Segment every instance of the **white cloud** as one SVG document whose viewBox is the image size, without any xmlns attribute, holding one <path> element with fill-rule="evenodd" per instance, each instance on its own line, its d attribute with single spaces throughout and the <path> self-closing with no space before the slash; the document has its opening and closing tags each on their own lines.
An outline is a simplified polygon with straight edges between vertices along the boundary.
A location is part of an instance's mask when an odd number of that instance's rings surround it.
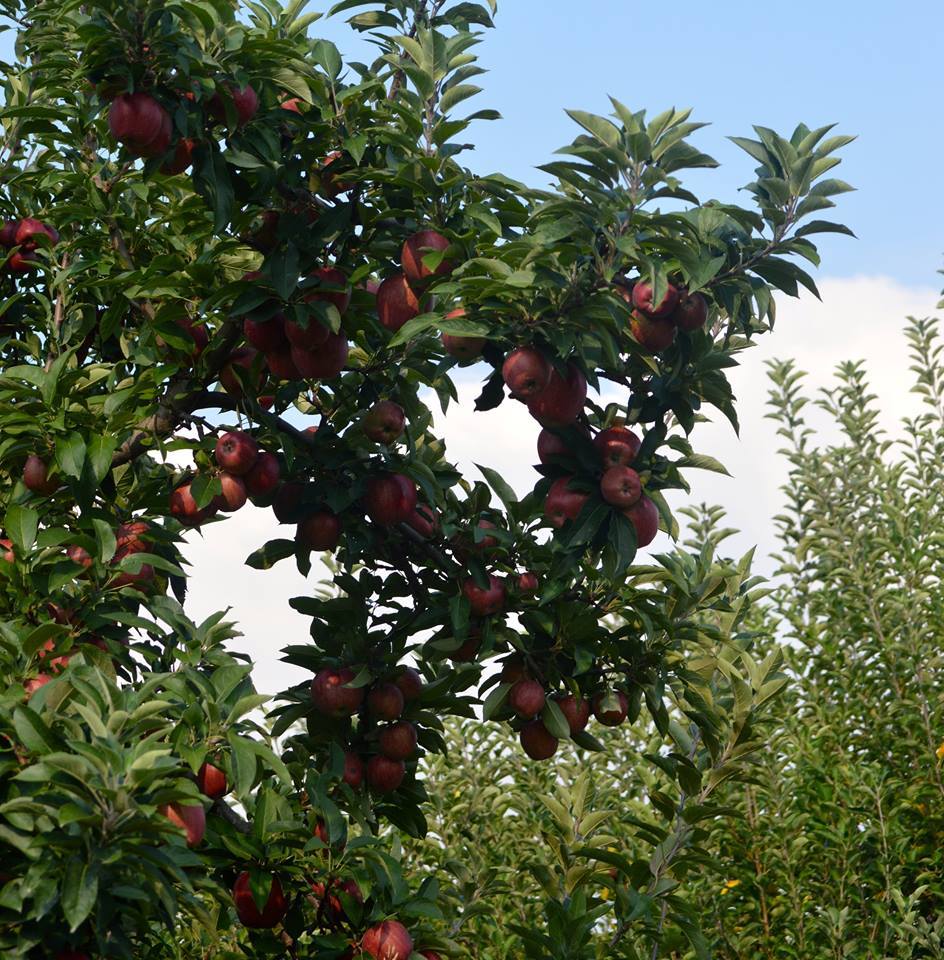
<svg viewBox="0 0 944 960">
<path fill-rule="evenodd" d="M 727 508 L 729 524 L 743 531 L 729 546 L 739 553 L 757 544 L 759 572 L 771 571 L 764 557 L 776 547 L 771 519 L 783 504 L 779 488 L 787 476 L 773 422 L 764 418 L 768 392 L 765 359 L 795 357 L 799 368 L 808 372 L 808 391 L 832 385 L 834 367 L 843 360 L 865 359 L 873 391 L 879 396 L 882 428 L 895 433 L 902 417 L 917 411 L 903 330 L 906 316 L 932 314 L 938 296 L 933 288 L 909 288 L 881 276 L 821 281 L 822 304 L 811 297 L 781 300 L 775 333 L 759 339 L 759 346 L 742 355 L 742 366 L 731 373 L 741 424 L 740 440 L 720 414 L 694 434 L 695 450 L 713 455 L 729 468 L 732 479 L 697 470 L 688 474 L 693 489 L 689 502 L 717 503 Z M 255 571 L 243 565 L 249 553 L 270 538 L 293 535 L 292 527 L 277 526 L 270 511 L 247 507 L 235 517 L 206 528 L 203 537 L 192 535 L 186 552 L 194 570 L 187 607 L 196 620 L 228 606 L 246 636 L 233 646 L 250 653 L 257 662 L 256 683 L 268 693 L 305 678 L 304 673 L 279 661 L 279 649 L 290 643 L 305 642 L 309 621 L 287 607 L 290 597 L 312 593 L 325 569 L 316 566 L 306 582 L 288 560 L 269 571 Z M 538 427 L 521 404 L 508 400 L 496 410 L 477 414 L 471 404 L 479 389 L 478 383 L 460 383 L 460 404 L 451 406 L 447 417 L 437 416 L 437 425 L 446 439 L 449 457 L 473 475 L 475 462 L 496 468 L 520 494 L 533 487 Z M 836 438 L 823 416 L 808 407 L 810 421 L 824 428 L 826 438 Z M 662 534 L 652 548 L 665 549 L 666 541 Z"/>
</svg>

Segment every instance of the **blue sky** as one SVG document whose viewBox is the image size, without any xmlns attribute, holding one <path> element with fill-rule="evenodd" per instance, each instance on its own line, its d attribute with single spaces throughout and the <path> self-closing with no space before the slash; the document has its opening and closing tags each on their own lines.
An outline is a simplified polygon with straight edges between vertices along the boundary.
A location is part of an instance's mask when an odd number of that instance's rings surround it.
<svg viewBox="0 0 944 960">
<path fill-rule="evenodd" d="M 737 189 L 752 178 L 753 161 L 724 139 L 730 135 L 750 135 L 754 122 L 789 134 L 798 121 L 813 127 L 835 121 L 840 131 L 857 135 L 836 174 L 856 186 L 859 192 L 842 196 L 837 217 L 851 226 L 860 239 L 820 238 L 824 274 L 832 276 L 886 275 L 906 284 L 934 285 L 944 258 L 944 194 L 937 181 L 944 151 L 940 63 L 944 23 L 944 4 L 930 0 L 904 0 L 896 5 L 867 0 L 793 0 L 782 8 L 749 0 L 678 0 L 672 5 L 641 4 L 636 0 L 500 0 L 496 25 L 479 48 L 486 91 L 470 104 L 498 108 L 505 119 L 475 128 L 476 155 L 466 155 L 466 163 L 486 173 L 496 169 L 534 184 L 541 181 L 536 167 L 578 132 L 562 110 L 573 107 L 607 114 L 609 93 L 630 107 L 656 113 L 669 106 L 694 108 L 694 118 L 713 124 L 699 135 L 696 143 L 723 164 L 697 180 L 699 194 L 735 201 Z M 310 34 L 334 40 L 347 58 L 366 58 L 365 48 L 343 21 L 345 14 L 313 24 Z"/>
</svg>

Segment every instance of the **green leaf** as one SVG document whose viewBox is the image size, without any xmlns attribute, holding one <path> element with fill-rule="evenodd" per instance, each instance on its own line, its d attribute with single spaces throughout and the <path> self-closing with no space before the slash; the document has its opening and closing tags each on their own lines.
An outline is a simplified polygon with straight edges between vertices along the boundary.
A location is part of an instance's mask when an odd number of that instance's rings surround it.
<svg viewBox="0 0 944 960">
<path fill-rule="evenodd" d="M 244 563 L 254 569 L 262 570 L 271 568 L 279 561 L 295 555 L 296 545 L 295 540 L 277 539 L 268 542 L 261 548 L 252 553 Z"/>
<path fill-rule="evenodd" d="M 98 870 L 76 858 L 72 858 L 66 867 L 61 890 L 61 901 L 62 909 L 71 932 L 75 932 L 87 918 L 95 905 L 98 894 Z"/>
<path fill-rule="evenodd" d="M 13 714 L 14 727 L 21 742 L 31 753 L 40 755 L 54 751 L 59 747 L 58 740 L 39 714 L 26 705 L 16 707 Z"/>
<path fill-rule="evenodd" d="M 475 465 L 485 478 L 491 488 L 498 496 L 508 511 L 512 512 L 514 505 L 518 504 L 518 499 L 515 493 L 496 470 L 476 463 Z"/>
<path fill-rule="evenodd" d="M 61 473 L 78 480 L 81 476 L 86 456 L 86 446 L 83 436 L 76 432 L 72 432 L 66 436 L 58 439 L 56 445 L 56 459 Z"/>
<path fill-rule="evenodd" d="M 559 739 L 567 739 L 571 737 L 570 727 L 566 718 L 557 703 L 553 699 L 548 698 L 542 711 L 541 718 L 545 726 L 551 734 Z"/>
<path fill-rule="evenodd" d="M 21 556 L 27 553 L 35 542 L 39 520 L 38 513 L 31 508 L 14 503 L 7 511 L 4 523 L 4 528 Z"/>
</svg>

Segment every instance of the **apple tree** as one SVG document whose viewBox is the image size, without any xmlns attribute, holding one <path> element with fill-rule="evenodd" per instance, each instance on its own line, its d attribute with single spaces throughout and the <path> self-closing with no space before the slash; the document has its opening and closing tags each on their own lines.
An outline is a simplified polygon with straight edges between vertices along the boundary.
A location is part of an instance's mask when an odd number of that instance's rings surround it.
<svg viewBox="0 0 944 960">
<path fill-rule="evenodd" d="M 755 139 L 736 139 L 756 164 L 752 208 L 698 199 L 681 181 L 685 171 L 715 164 L 690 141 L 701 125 L 674 108 L 652 117 L 612 100 L 612 118 L 570 110 L 580 134 L 542 169 L 554 183 L 542 190 L 464 166 L 471 125 L 498 115 L 465 104 L 480 93 L 475 51 L 495 4 L 417 0 L 336 3 L 377 50 L 373 63 L 345 63 L 333 43 L 311 39 L 303 2 L 212 0 L 0 0 L 15 31 L 17 63 L 4 65 L 0 386 L 3 690 L 0 705 L 0 946 L 7 957 L 350 956 L 358 950 L 381 960 L 456 950 L 433 873 L 406 882 L 397 836 L 425 834 L 423 756 L 444 750 L 443 719 L 483 712 L 515 731 L 522 761 L 551 759 L 564 739 L 592 752 L 602 746 L 590 729 L 650 717 L 660 737 L 706 748 L 672 753 L 664 769 L 687 794 L 705 789 L 715 767 L 757 747 L 746 726 L 732 745 L 704 685 L 720 668 L 734 688 L 733 715 L 778 679 L 704 644 L 700 617 L 745 579 L 714 570 L 689 594 L 682 568 L 657 576 L 636 561 L 662 530 L 678 533 L 665 492 L 686 489 L 688 469 L 721 467 L 689 441 L 709 407 L 738 423 L 726 368 L 774 322 L 774 293 L 816 287 L 799 263 L 819 261 L 811 235 L 846 228 L 814 217 L 848 186 L 827 176 L 847 138 L 801 125 L 787 138 L 757 126 Z M 235 523 L 250 500 L 286 528 L 249 555 L 261 583 L 285 562 L 308 574 L 318 553 L 332 553 L 335 591 L 296 598 L 297 636 L 262 639 L 312 678 L 269 701 L 252 687 L 252 668 L 223 612 L 197 624 L 187 614 L 187 538 Z M 457 378 L 482 376 L 479 411 L 522 401 L 535 421 L 536 486 L 519 498 L 482 454 L 481 479 L 462 475 L 450 461 L 433 419 L 457 401 Z M 637 900 L 625 924 L 675 917 L 669 862 L 650 879 L 631 873 Z M 479 690 L 484 667 L 500 658 L 503 681 Z M 686 729 L 673 728 L 667 703 L 680 708 Z M 573 955 L 551 938 L 549 955 Z"/>
</svg>

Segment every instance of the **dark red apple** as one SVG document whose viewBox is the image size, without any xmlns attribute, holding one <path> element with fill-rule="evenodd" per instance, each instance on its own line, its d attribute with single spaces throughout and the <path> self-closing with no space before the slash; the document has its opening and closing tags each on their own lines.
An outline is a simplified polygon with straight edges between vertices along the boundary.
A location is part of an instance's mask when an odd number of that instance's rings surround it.
<svg viewBox="0 0 944 960">
<path fill-rule="evenodd" d="M 365 772 L 365 766 L 363 761 L 358 755 L 351 752 L 346 752 L 344 756 L 344 765 L 342 777 L 343 781 L 349 785 L 353 789 L 359 789 L 363 783 Z"/>
<path fill-rule="evenodd" d="M 85 548 L 78 545 L 70 545 L 66 552 L 68 559 L 86 569 L 93 565 L 93 559 L 89 553 Z"/>
<path fill-rule="evenodd" d="M 365 435 L 374 442 L 388 444 L 395 442 L 404 431 L 406 420 L 403 408 L 398 404 L 389 400 L 381 400 L 372 407 L 363 418 L 362 425 Z"/>
<path fill-rule="evenodd" d="M 226 120 L 226 109 L 224 103 L 224 98 L 231 101 L 235 111 L 237 120 L 237 126 L 241 127 L 248 123 L 256 114 L 259 104 L 258 97 L 254 89 L 250 85 L 240 88 L 227 84 L 223 89 L 219 89 L 208 102 L 208 112 L 213 119 L 222 122 Z"/>
<path fill-rule="evenodd" d="M 364 699 L 364 691 L 362 687 L 353 687 L 347 686 L 355 677 L 354 671 L 347 667 L 340 668 L 324 668 L 317 673 L 311 684 L 311 697 L 313 704 L 318 711 L 327 715 L 337 717 L 349 717 L 356 713 Z"/>
<path fill-rule="evenodd" d="M 676 328 L 669 319 L 650 319 L 640 313 L 634 313 L 631 318 L 630 325 L 633 336 L 639 344 L 651 353 L 660 353 L 671 345 L 675 338 Z"/>
<path fill-rule="evenodd" d="M 380 284 L 376 296 L 377 313 L 381 325 L 392 332 L 396 332 L 410 320 L 419 315 L 420 311 L 419 301 L 403 274 L 396 274 L 387 278 Z"/>
<path fill-rule="evenodd" d="M 485 531 L 498 529 L 495 523 L 485 518 L 480 518 L 476 526 L 478 532 L 472 537 L 472 549 L 478 552 L 484 552 L 496 547 L 499 542 L 497 538 L 483 532 Z"/>
<path fill-rule="evenodd" d="M 160 166 L 160 173 L 170 176 L 181 174 L 191 166 L 193 161 L 193 151 L 196 143 L 193 139 L 181 138 L 175 146 L 173 155 Z"/>
<path fill-rule="evenodd" d="M 516 397 L 526 399 L 534 396 L 546 388 L 550 380 L 552 368 L 545 356 L 533 347 L 520 347 L 507 354 L 502 367 L 502 374 L 505 384 Z"/>
<path fill-rule="evenodd" d="M 139 520 L 120 524 L 116 530 L 116 546 L 115 559 L 119 560 L 126 555 L 148 551 L 147 535 L 150 531 L 150 524 L 145 521 Z"/>
<path fill-rule="evenodd" d="M 322 346 L 312 351 L 306 351 L 293 346 L 290 354 L 292 363 L 302 379 L 328 380 L 337 377 L 343 370 L 348 357 L 349 349 L 348 341 L 342 332 L 338 334 L 329 334 Z"/>
<path fill-rule="evenodd" d="M 284 332 L 290 347 L 297 347 L 305 351 L 311 352 L 324 345 L 330 334 L 330 330 L 314 317 L 310 315 L 307 327 L 302 326 L 294 321 L 289 320 L 285 323 Z M 281 349 L 281 347 L 276 347 L 272 349 Z"/>
<path fill-rule="evenodd" d="M 698 292 L 690 294 L 686 291 L 681 291 L 677 305 L 669 318 L 674 325 L 682 330 L 691 332 L 704 326 L 708 317 L 708 303 L 704 296 Z"/>
<path fill-rule="evenodd" d="M 249 871 L 243 871 L 236 879 L 233 890 L 233 898 L 238 918 L 245 927 L 252 928 L 272 928 L 281 922 L 288 910 L 288 904 L 278 877 L 272 876 L 268 897 L 262 909 L 257 906 L 252 895 Z"/>
<path fill-rule="evenodd" d="M 452 272 L 454 265 L 450 260 L 442 259 L 434 269 L 422 261 L 425 257 L 444 252 L 450 246 L 450 242 L 444 235 L 432 230 L 423 230 L 413 235 L 404 242 L 401 252 L 401 267 L 408 282 L 413 285 L 419 284 L 433 276 L 445 276 Z"/>
<path fill-rule="evenodd" d="M 292 349 L 284 349 L 265 353 L 265 362 L 271 374 L 278 380 L 295 381 L 301 379 L 301 375 L 294 362 Z"/>
<path fill-rule="evenodd" d="M 368 929 L 363 936 L 361 944 L 362 950 L 377 960 L 408 960 L 413 951 L 413 940 L 406 928 L 396 920 L 386 920 Z"/>
<path fill-rule="evenodd" d="M 401 784 L 405 776 L 405 763 L 401 760 L 394 760 L 382 755 L 376 755 L 370 758 L 366 766 L 366 778 L 368 786 L 371 790 L 380 793 L 387 793 L 395 791 Z"/>
<path fill-rule="evenodd" d="M 368 515 L 374 522 L 387 526 L 402 522 L 408 521 L 417 505 L 417 494 L 416 485 L 407 477 L 401 474 L 384 473 L 373 476 L 368 480 L 364 500 L 365 509 Z"/>
<path fill-rule="evenodd" d="M 418 671 L 411 667 L 404 667 L 401 673 L 396 677 L 395 683 L 402 693 L 406 701 L 410 702 L 419 698 L 422 694 L 424 684 L 421 676 Z"/>
<path fill-rule="evenodd" d="M 392 760 L 406 760 L 415 753 L 417 746 L 417 731 L 413 724 L 408 721 L 401 720 L 388 726 L 381 730 L 378 740 L 379 749 L 384 756 Z"/>
<path fill-rule="evenodd" d="M 385 682 L 377 685 L 370 690 L 367 697 L 367 703 L 368 713 L 373 717 L 380 720 L 391 721 L 399 719 L 403 712 L 405 704 L 405 698 L 400 688 L 394 683 Z"/>
<path fill-rule="evenodd" d="M 600 484 L 601 496 L 608 503 L 619 508 L 628 508 L 637 502 L 642 494 L 641 482 L 638 473 L 629 466 L 610 466 L 604 473 Z"/>
<path fill-rule="evenodd" d="M 538 681 L 530 679 L 521 679 L 514 684 L 509 692 L 508 705 L 515 714 L 523 718 L 534 717 L 543 710 L 545 703 L 545 692 L 543 686 Z"/>
<path fill-rule="evenodd" d="M 295 482 L 284 482 L 277 489 L 272 506 L 274 514 L 279 523 L 299 523 L 303 518 L 304 510 L 302 502 L 306 489 L 303 484 Z"/>
<path fill-rule="evenodd" d="M 604 469 L 616 466 L 628 466 L 632 464 L 641 446 L 641 441 L 635 433 L 624 426 L 616 425 L 599 432 L 594 438 L 593 443 L 600 453 Z"/>
<path fill-rule="evenodd" d="M 568 723 L 572 737 L 586 728 L 590 715 L 590 705 L 586 699 L 571 694 L 564 696 L 558 695 L 554 699 Z"/>
<path fill-rule="evenodd" d="M 185 805 L 178 803 L 172 803 L 161 806 L 159 810 L 172 824 L 185 831 L 187 845 L 194 848 L 202 841 L 205 831 L 206 823 L 205 812 L 202 805 Z"/>
<path fill-rule="evenodd" d="M 222 492 L 217 501 L 217 508 L 224 512 L 235 512 L 244 506 L 248 498 L 248 494 L 245 483 L 242 477 L 223 472 L 220 476 Z"/>
<path fill-rule="evenodd" d="M 558 435 L 543 427 L 538 436 L 537 447 L 538 456 L 541 463 L 546 465 L 551 462 L 551 458 L 568 455 L 572 453 L 571 449 L 567 445 Z"/>
<path fill-rule="evenodd" d="M 564 427 L 573 423 L 582 411 L 587 394 L 587 384 L 584 375 L 575 364 L 569 363 L 566 378 L 553 368 L 548 384 L 545 389 L 528 399 L 527 403 L 530 414 L 544 427 Z"/>
<path fill-rule="evenodd" d="M 16 233 L 20 220 L 6 220 L 0 228 L 0 245 L 8 249 L 16 245 Z"/>
<path fill-rule="evenodd" d="M 144 590 L 155 579 L 155 572 L 153 568 L 150 564 L 142 564 L 136 573 L 126 572 L 118 574 L 112 582 L 112 586 L 116 588 L 122 588 L 128 586 L 133 586 L 140 590 Z"/>
<path fill-rule="evenodd" d="M 20 249 L 10 255 L 7 261 L 7 268 L 14 272 L 24 272 L 37 268 L 40 259 L 34 253 L 40 242 L 39 237 L 44 237 L 53 245 L 59 242 L 59 233 L 53 228 L 35 218 L 26 218 L 16 223 L 16 231 L 13 238 L 14 242 Z"/>
<path fill-rule="evenodd" d="M 416 508 L 405 522 L 427 540 L 438 532 L 440 526 L 438 513 L 433 508 L 426 504 L 418 503 Z"/>
<path fill-rule="evenodd" d="M 501 579 L 493 574 L 488 576 L 489 584 L 488 588 L 482 588 L 472 579 L 466 579 L 462 585 L 462 592 L 469 601 L 473 616 L 482 617 L 497 614 L 504 609 L 506 597 L 505 586 Z"/>
<path fill-rule="evenodd" d="M 258 355 L 256 350 L 251 347 L 245 346 L 236 349 L 231 352 L 226 364 L 219 373 L 219 381 L 226 391 L 232 396 L 240 398 L 245 397 L 245 389 L 235 368 L 249 372 L 249 376 L 243 375 L 242 379 L 247 381 L 251 390 L 257 393 L 265 381 L 265 374 L 261 369 L 255 368 L 255 362 Z"/>
<path fill-rule="evenodd" d="M 307 549 L 317 551 L 327 551 L 334 550 L 339 544 L 341 533 L 341 523 L 339 517 L 332 511 L 326 508 L 317 511 L 307 516 L 299 523 L 296 534 L 296 540 L 298 544 Z"/>
<path fill-rule="evenodd" d="M 230 431 L 219 437 L 215 446 L 214 454 L 216 462 L 221 469 L 232 475 L 241 476 L 249 472 L 255 464 L 259 455 L 258 444 L 250 435 L 242 431 Z"/>
<path fill-rule="evenodd" d="M 476 660 L 481 644 L 481 636 L 479 632 L 473 632 L 457 649 L 447 654 L 448 657 L 455 662 L 464 663 L 470 663 Z"/>
<path fill-rule="evenodd" d="M 536 594 L 539 586 L 538 577 L 532 572 L 526 572 L 519 575 L 516 585 L 518 592 L 523 595 L 531 595 Z"/>
<path fill-rule="evenodd" d="M 121 94 L 112 101 L 108 114 L 108 123 L 111 134 L 115 140 L 128 148 L 130 152 L 140 154 L 150 150 L 161 143 L 170 125 L 170 117 L 162 105 L 149 93 L 139 92 Z"/>
<path fill-rule="evenodd" d="M 304 301 L 308 303 L 316 301 L 323 301 L 333 304 L 342 316 L 347 309 L 351 300 L 351 292 L 347 276 L 341 271 L 332 267 L 320 267 L 309 274 L 309 279 L 315 278 L 318 282 L 318 286 L 305 290 Z"/>
<path fill-rule="evenodd" d="M 248 342 L 256 349 L 265 353 L 287 349 L 288 345 L 287 330 L 288 324 L 283 313 L 279 312 L 265 320 L 255 320 L 247 316 L 243 321 L 243 332 Z"/>
<path fill-rule="evenodd" d="M 612 689 L 595 695 L 592 701 L 593 714 L 600 723 L 607 726 L 619 726 L 626 718 L 628 711 L 628 699 L 622 691 Z"/>
<path fill-rule="evenodd" d="M 679 292 L 672 284 L 668 284 L 659 303 L 654 305 L 652 300 L 653 292 L 652 285 L 647 281 L 638 281 L 634 286 L 632 292 L 632 305 L 639 311 L 645 314 L 650 318 L 663 318 L 672 313 L 679 301 Z"/>
<path fill-rule="evenodd" d="M 544 507 L 544 514 L 555 528 L 562 528 L 567 520 L 575 521 L 589 498 L 589 494 L 581 491 L 573 490 L 569 488 L 570 477 L 562 477 L 554 481 L 548 493 Z"/>
<path fill-rule="evenodd" d="M 265 497 L 271 494 L 278 485 L 280 474 L 280 465 L 277 457 L 272 452 L 261 452 L 251 470 L 243 478 L 249 495 L 255 497 Z"/>
<path fill-rule="evenodd" d="M 654 539 L 658 532 L 659 518 L 658 508 L 650 498 L 642 496 L 636 503 L 624 511 L 624 515 L 632 522 L 636 533 L 638 547 L 647 547 Z"/>
<path fill-rule="evenodd" d="M 214 800 L 219 799 L 226 795 L 228 791 L 228 785 L 226 775 L 223 770 L 209 762 L 204 762 L 198 771 L 196 780 L 198 788 L 207 797 Z"/>
<path fill-rule="evenodd" d="M 47 465 L 39 456 L 32 454 L 27 457 L 23 471 L 23 483 L 31 492 L 45 496 L 49 496 L 57 490 L 59 485 L 56 480 L 49 478 Z"/>
<path fill-rule="evenodd" d="M 532 760 L 547 760 L 557 751 L 558 741 L 547 729 L 539 718 L 526 724 L 519 732 L 520 743 L 525 752 Z"/>
</svg>

